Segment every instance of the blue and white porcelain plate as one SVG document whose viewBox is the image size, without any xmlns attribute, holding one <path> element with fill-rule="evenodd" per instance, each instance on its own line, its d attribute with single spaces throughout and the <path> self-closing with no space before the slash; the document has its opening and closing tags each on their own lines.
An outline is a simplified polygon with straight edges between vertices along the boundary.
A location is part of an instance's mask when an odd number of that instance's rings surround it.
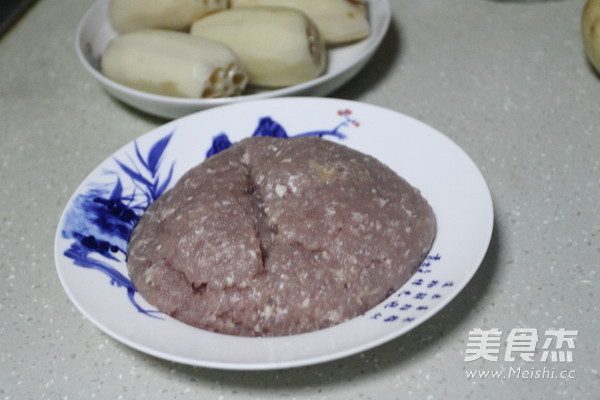
<svg viewBox="0 0 600 400">
<path fill-rule="evenodd" d="M 461 291 L 477 270 L 487 250 L 493 226 L 493 208 L 490 194 L 484 178 L 474 163 L 456 144 L 436 130 L 412 118 L 391 110 L 347 100 L 308 97 L 271 99 L 247 102 L 216 108 L 190 115 L 157 128 L 121 148 L 98 166 L 77 189 L 65 209 L 56 232 L 55 257 L 59 277 L 68 296 L 84 315 L 108 335 L 136 349 L 167 360 L 198 366 L 228 369 L 251 370 L 295 367 L 333 360 L 366 350 L 402 335 L 433 316 Z M 378 158 L 419 189 L 431 205 L 436 215 L 438 232 L 430 253 L 417 272 L 406 284 L 373 309 L 351 320 L 333 327 L 305 334 L 272 338 L 245 338 L 208 332 L 186 325 L 159 312 L 142 298 L 129 278 L 125 262 L 129 235 L 146 208 L 189 169 L 232 143 L 253 135 L 291 137 L 299 135 L 314 135 L 343 144 Z"/>
</svg>

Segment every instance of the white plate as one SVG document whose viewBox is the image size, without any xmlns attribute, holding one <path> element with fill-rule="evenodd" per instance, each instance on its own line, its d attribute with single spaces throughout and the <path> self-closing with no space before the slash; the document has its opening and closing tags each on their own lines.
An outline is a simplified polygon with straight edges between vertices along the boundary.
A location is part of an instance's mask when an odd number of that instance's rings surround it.
<svg viewBox="0 0 600 400">
<path fill-rule="evenodd" d="M 88 72 L 98 81 L 107 92 L 124 102 L 145 112 L 167 118 L 177 118 L 207 108 L 250 100 L 287 96 L 323 96 L 332 92 L 348 81 L 360 71 L 371 57 L 387 32 L 391 19 L 391 8 L 388 0 L 367 0 L 369 11 L 369 19 L 372 31 L 369 37 L 363 40 L 349 45 L 328 49 L 328 66 L 324 75 L 304 83 L 284 88 L 222 99 L 187 99 L 150 94 L 124 86 L 105 77 L 99 70 L 99 61 L 109 42 L 117 36 L 108 19 L 107 11 L 109 0 L 97 0 L 82 19 L 76 31 L 75 47 L 79 59 Z"/>
<path fill-rule="evenodd" d="M 468 283 L 483 259 L 490 240 L 493 222 L 493 211 L 490 193 L 479 170 L 465 153 L 443 134 L 416 120 L 399 113 L 367 104 L 343 100 L 303 97 L 260 100 L 211 109 L 176 120 L 153 130 L 121 148 L 97 167 L 77 189 L 63 213 L 56 233 L 55 256 L 58 273 L 68 295 L 82 313 L 107 334 L 134 348 L 161 358 L 192 365 L 229 369 L 253 370 L 301 366 L 340 358 L 371 348 L 401 335 L 425 321 L 441 309 Z M 167 181 L 169 188 L 186 171 L 203 160 L 215 137 L 224 132 L 232 142 L 251 136 L 263 117 L 269 117 L 283 128 L 289 136 L 310 132 L 331 133 L 325 137 L 374 156 L 389 166 L 419 189 L 431 205 L 436 215 L 438 232 L 429 256 L 415 275 L 401 288 L 378 306 L 363 315 L 333 327 L 310 333 L 276 338 L 246 338 L 213 333 L 194 328 L 153 310 L 136 291 L 128 278 L 124 257 L 128 235 L 137 217 L 164 188 Z"/>
</svg>

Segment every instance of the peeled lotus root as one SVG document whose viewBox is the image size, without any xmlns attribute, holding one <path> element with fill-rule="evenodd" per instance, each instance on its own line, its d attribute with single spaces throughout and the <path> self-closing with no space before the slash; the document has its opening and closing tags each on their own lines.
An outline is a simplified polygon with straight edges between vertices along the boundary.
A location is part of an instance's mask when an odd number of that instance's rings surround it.
<svg viewBox="0 0 600 400">
<path fill-rule="evenodd" d="M 114 29 L 120 33 L 125 33 L 143 29 L 154 28 L 179 30 L 188 29 L 191 23 L 206 14 L 212 12 L 227 8 L 227 0 L 115 0 L 111 0 L 109 4 L 109 18 Z"/>
<path fill-rule="evenodd" d="M 600 73 L 600 0 L 588 0 L 585 5 L 582 13 L 581 24 L 581 29 L 583 41 L 587 57 L 596 70 Z"/>
<path fill-rule="evenodd" d="M 225 46 L 211 40 L 179 32 L 154 29 L 148 29 L 125 34 L 118 37 L 110 43 L 102 58 L 101 67 L 102 71 L 108 78 L 129 87 L 151 93 L 169 96 L 191 98 L 215 98 L 239 95 L 244 89 L 248 81 L 248 76 L 235 54 Z"/>
<path fill-rule="evenodd" d="M 366 37 L 370 34 L 370 28 L 367 16 L 367 8 L 365 2 L 360 0 L 231 0 L 231 7 L 282 6 L 297 9 L 303 12 L 314 21 L 327 44 L 338 44 L 362 39 Z"/>
<path fill-rule="evenodd" d="M 190 33 L 195 36 L 200 36 L 220 42 L 228 46 L 239 58 L 249 75 L 249 83 L 267 87 L 278 87 L 298 84 L 315 78 L 322 74 L 326 65 L 326 56 L 325 45 L 315 24 L 302 12 L 284 7 L 252 7 L 226 10 L 208 15 L 193 23 Z"/>
</svg>

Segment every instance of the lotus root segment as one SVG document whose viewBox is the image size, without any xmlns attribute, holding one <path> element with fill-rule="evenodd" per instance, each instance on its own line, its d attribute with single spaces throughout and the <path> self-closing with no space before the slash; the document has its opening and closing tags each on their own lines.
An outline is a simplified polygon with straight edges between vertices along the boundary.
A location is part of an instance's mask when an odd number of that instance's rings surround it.
<svg viewBox="0 0 600 400">
<path fill-rule="evenodd" d="M 233 8 L 244 7 L 267 6 L 284 6 L 300 10 L 307 14 L 317 25 L 326 43 L 334 45 L 363 39 L 370 34 L 370 27 L 367 15 L 367 7 L 365 2 L 360 0 L 231 0 L 231 5 Z"/>
<path fill-rule="evenodd" d="M 236 55 L 228 48 L 222 44 L 208 39 L 179 32 L 154 29 L 148 29 L 125 34 L 113 39 L 102 57 L 101 66 L 103 74 L 117 82 L 135 89 L 155 94 L 177 97 L 192 98 L 216 98 L 240 95 L 248 82 L 248 76 Z"/>
<path fill-rule="evenodd" d="M 120 33 L 125 33 L 143 29 L 153 28 L 179 30 L 189 29 L 191 23 L 206 14 L 212 12 L 224 9 L 228 6 L 227 0 L 111 0 L 109 4 L 109 18 L 114 29 Z"/>
<path fill-rule="evenodd" d="M 208 15 L 193 23 L 190 31 L 192 35 L 208 38 L 225 44 L 237 55 L 248 72 L 250 84 L 267 87 L 279 87 L 297 84 L 316 78 L 324 72 L 327 60 L 325 45 L 315 24 L 302 12 L 284 7 L 252 7 L 226 10 Z"/>
</svg>

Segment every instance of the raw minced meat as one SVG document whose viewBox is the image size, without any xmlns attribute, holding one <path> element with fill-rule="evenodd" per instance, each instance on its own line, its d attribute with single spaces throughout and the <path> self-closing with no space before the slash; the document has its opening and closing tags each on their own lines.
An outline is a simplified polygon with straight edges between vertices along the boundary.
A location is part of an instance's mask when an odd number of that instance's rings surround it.
<svg viewBox="0 0 600 400">
<path fill-rule="evenodd" d="M 278 336 L 296 334 L 329 327 L 359 315 L 378 304 L 407 281 L 429 251 L 435 235 L 436 226 L 433 211 L 420 192 L 386 166 L 372 157 L 332 142 L 314 137 L 286 139 L 258 137 L 244 140 L 208 159 L 185 174 L 177 184 L 149 207 L 132 234 L 128 254 L 129 273 L 136 287 L 145 299 L 160 310 L 185 323 L 219 333 L 248 336 Z"/>
</svg>

